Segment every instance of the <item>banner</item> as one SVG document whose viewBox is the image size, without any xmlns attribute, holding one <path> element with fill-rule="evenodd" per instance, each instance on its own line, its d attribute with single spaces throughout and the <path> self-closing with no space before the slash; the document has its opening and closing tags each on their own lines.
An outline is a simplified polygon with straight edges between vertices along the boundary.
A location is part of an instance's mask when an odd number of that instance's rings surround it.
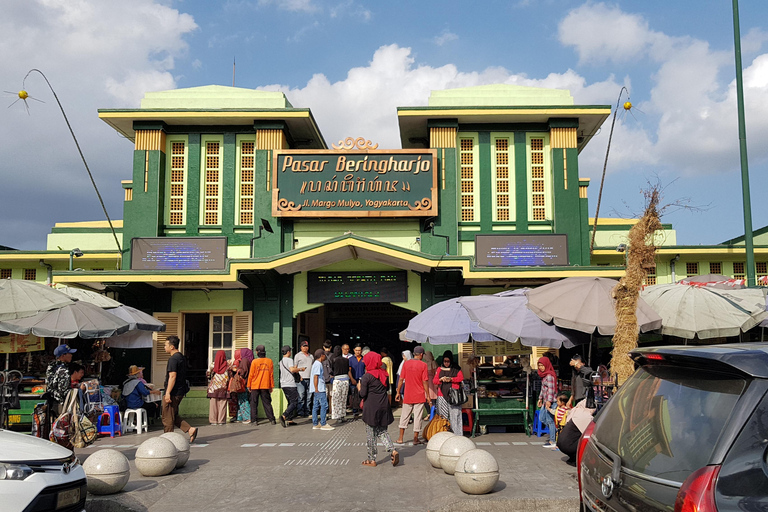
<svg viewBox="0 0 768 512">
<path fill-rule="evenodd" d="M 45 345 L 44 338 L 31 335 L 11 334 L 7 336 L 0 336 L 0 353 L 22 353 L 45 350 Z"/>
</svg>

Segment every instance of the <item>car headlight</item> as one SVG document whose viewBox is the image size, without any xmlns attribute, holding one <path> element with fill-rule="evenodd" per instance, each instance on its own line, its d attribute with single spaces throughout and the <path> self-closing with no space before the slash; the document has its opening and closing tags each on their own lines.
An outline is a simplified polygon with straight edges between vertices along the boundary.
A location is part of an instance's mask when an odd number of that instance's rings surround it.
<svg viewBox="0 0 768 512">
<path fill-rule="evenodd" d="M 0 463 L 0 480 L 24 480 L 35 472 L 28 466 L 23 464 L 18 464 Z"/>
</svg>

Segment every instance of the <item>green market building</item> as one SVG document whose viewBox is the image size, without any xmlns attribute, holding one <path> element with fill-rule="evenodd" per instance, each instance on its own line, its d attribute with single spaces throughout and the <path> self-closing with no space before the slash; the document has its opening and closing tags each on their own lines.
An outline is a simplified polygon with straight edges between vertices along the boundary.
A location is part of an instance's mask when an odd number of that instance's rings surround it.
<svg viewBox="0 0 768 512">
<path fill-rule="evenodd" d="M 453 297 L 542 284 L 570 276 L 588 275 L 618 278 L 624 274 L 624 254 L 619 251 L 634 220 L 599 219 L 594 252 L 589 251 L 593 220 L 588 217 L 587 180 L 579 175 L 579 155 L 612 112 L 609 105 L 575 105 L 569 91 L 494 85 L 432 92 L 427 106 L 397 108 L 401 147 L 390 150 L 359 136 L 327 144 L 309 108 L 294 108 L 282 93 L 216 86 L 147 93 L 138 109 L 99 110 L 99 118 L 135 145 L 130 179 L 121 182 L 125 193 L 123 220 L 113 222 L 121 248 L 119 252 L 107 222 L 57 223 L 48 238 L 46 251 L 0 251 L 0 276 L 85 287 L 110 293 L 118 300 L 155 315 L 168 325 L 142 357 L 148 379 L 161 382 L 167 358 L 162 347 L 166 335 L 179 335 L 198 384 L 204 384 L 204 373 L 216 350 L 265 345 L 269 356 L 277 359 L 281 345 L 296 346 L 300 337 L 308 337 L 313 351 L 326 339 L 401 350 L 398 334 L 413 315 L 438 302 Z M 717 246 L 678 246 L 671 224 L 656 235 L 661 248 L 647 284 L 671 282 L 690 275 L 712 273 L 745 276 L 744 239 L 734 239 Z M 757 276 L 766 276 L 768 228 L 754 232 Z"/>
</svg>

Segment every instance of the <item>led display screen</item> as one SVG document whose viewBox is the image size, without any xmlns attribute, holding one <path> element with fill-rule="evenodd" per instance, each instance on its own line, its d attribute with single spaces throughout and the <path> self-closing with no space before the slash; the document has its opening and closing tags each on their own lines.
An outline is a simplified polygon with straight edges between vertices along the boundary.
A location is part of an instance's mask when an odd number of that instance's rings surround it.
<svg viewBox="0 0 768 512">
<path fill-rule="evenodd" d="M 226 270 L 227 237 L 159 237 L 157 238 L 133 238 L 131 245 L 131 270 Z"/>
<path fill-rule="evenodd" d="M 476 265 L 483 267 L 550 266 L 565 266 L 569 264 L 568 255 L 567 234 L 515 234 L 513 235 L 476 235 L 475 244 Z"/>
<path fill-rule="evenodd" d="M 307 293 L 309 303 L 377 302 L 407 302 L 407 271 L 377 272 L 366 272 L 340 272 L 328 273 L 312 272 L 308 273 Z"/>
</svg>

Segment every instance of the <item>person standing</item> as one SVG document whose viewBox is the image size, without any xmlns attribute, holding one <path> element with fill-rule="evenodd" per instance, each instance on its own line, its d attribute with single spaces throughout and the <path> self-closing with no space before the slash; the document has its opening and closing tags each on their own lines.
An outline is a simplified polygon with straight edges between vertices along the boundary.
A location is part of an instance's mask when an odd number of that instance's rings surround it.
<svg viewBox="0 0 768 512">
<path fill-rule="evenodd" d="M 330 340 L 326 339 L 323 344 L 323 349 L 326 357 L 323 362 L 323 366 L 326 389 L 326 395 L 328 399 L 328 415 L 332 416 L 332 401 L 331 401 L 333 381 L 334 377 L 332 369 L 332 345 Z"/>
<path fill-rule="evenodd" d="M 460 368 L 454 362 L 453 355 L 450 350 L 446 350 L 443 355 L 442 360 L 442 364 L 436 372 L 433 381 L 438 387 L 438 397 L 437 406 L 438 414 L 449 421 L 452 432 L 456 435 L 463 435 L 463 426 L 461 410 L 462 404 L 450 404 L 448 401 L 451 389 L 457 389 L 463 383 L 463 375 Z"/>
<path fill-rule="evenodd" d="M 264 411 L 267 418 L 272 425 L 276 424 L 272 406 L 271 394 L 274 387 L 274 370 L 272 360 L 266 357 L 266 353 L 264 345 L 259 345 L 255 348 L 257 357 L 251 364 L 247 386 L 250 391 L 251 412 L 250 423 L 257 425 L 258 407 L 260 397 L 262 399 Z"/>
<path fill-rule="evenodd" d="M 207 391 L 207 396 L 210 400 L 209 407 L 209 421 L 211 425 L 223 425 L 226 423 L 227 405 L 229 393 L 228 388 L 229 377 L 228 373 L 229 367 L 224 350 L 218 350 L 215 355 L 214 361 L 207 373 L 209 379 Z"/>
<path fill-rule="evenodd" d="M 63 344 L 56 347 L 54 354 L 55 359 L 47 366 L 45 379 L 47 394 L 49 395 L 48 404 L 50 421 L 55 421 L 61 412 L 61 406 L 71 388 L 71 376 L 69 366 L 77 349 L 71 349 L 67 344 Z"/>
<path fill-rule="evenodd" d="M 300 380 L 297 384 L 297 390 L 299 395 L 298 412 L 298 416 L 309 417 L 313 403 L 311 393 L 311 381 L 310 383 L 311 370 L 314 360 L 313 356 L 309 352 L 309 343 L 306 339 L 300 342 L 300 352 L 295 355 L 294 364 L 300 368 Z"/>
<path fill-rule="evenodd" d="M 380 354 L 382 357 L 382 367 L 388 374 L 388 384 L 387 384 L 390 406 L 394 398 L 393 394 L 395 386 L 394 375 L 393 361 L 389 356 L 389 351 L 385 347 L 381 347 Z"/>
<path fill-rule="evenodd" d="M 285 395 L 288 402 L 287 407 L 279 419 L 282 427 L 285 428 L 289 425 L 297 425 L 292 420 L 296 413 L 299 401 L 296 378 L 300 369 L 296 366 L 292 357 L 291 347 L 285 346 L 281 348 L 282 358 L 280 362 L 280 385 Z"/>
<path fill-rule="evenodd" d="M 399 403 L 401 399 L 401 390 L 405 383 L 405 393 L 402 398 L 403 403 L 399 427 L 399 436 L 396 443 L 402 445 L 405 431 L 408 425 L 411 414 L 413 414 L 413 446 L 423 444 L 418 438 L 421 431 L 425 401 L 431 406 L 432 402 L 428 395 L 428 371 L 427 364 L 422 360 L 425 352 L 423 347 L 417 345 L 413 352 L 413 358 L 404 362 L 398 384 L 395 399 Z"/>
<path fill-rule="evenodd" d="M 168 361 L 164 386 L 165 391 L 161 415 L 165 432 L 174 432 L 174 427 L 178 427 L 189 435 L 190 443 L 195 441 L 199 429 L 191 426 L 179 416 L 179 406 L 188 390 L 187 381 L 187 365 L 186 360 L 179 350 L 180 340 L 177 336 L 167 336 L 164 349 L 170 356 Z"/>
<path fill-rule="evenodd" d="M 438 396 L 437 393 L 437 386 L 434 382 L 435 374 L 438 368 L 438 366 L 431 351 L 426 351 L 423 360 L 427 365 L 428 376 L 429 380 L 428 383 L 429 395 L 428 395 L 431 400 L 436 401 Z"/>
<path fill-rule="evenodd" d="M 239 373 L 245 384 L 245 388 L 242 392 L 236 393 L 237 407 L 237 411 L 235 420 L 246 424 L 250 423 L 250 394 L 247 389 L 247 384 L 250 371 L 250 365 L 255 358 L 253 352 L 250 348 L 244 348 L 240 350 L 237 367 L 232 369 Z"/>
<path fill-rule="evenodd" d="M 366 425 L 367 458 L 361 465 L 372 467 L 377 466 L 377 441 L 380 439 L 389 454 L 393 467 L 399 464 L 399 453 L 395 449 L 387 430 L 388 426 L 394 421 L 391 407 L 388 400 L 387 389 L 388 376 L 387 372 L 381 369 L 381 356 L 375 352 L 370 352 L 364 357 L 366 372 L 357 384 L 359 396 L 365 400 L 362 417 L 363 421 Z"/>
<path fill-rule="evenodd" d="M 569 364 L 573 369 L 571 384 L 572 393 L 567 405 L 569 407 L 575 406 L 582 400 L 586 398 L 589 389 L 592 384 L 591 376 L 593 372 L 592 368 L 586 366 L 582 358 L 578 353 L 572 356 Z"/>
<path fill-rule="evenodd" d="M 556 448 L 556 429 L 554 417 L 549 410 L 555 402 L 556 392 L 556 375 L 551 361 L 548 357 L 542 356 L 538 361 L 537 365 L 538 375 L 541 379 L 541 389 L 538 400 L 539 416 L 540 422 L 547 425 L 549 436 L 549 441 L 542 446 L 545 448 Z"/>
<path fill-rule="evenodd" d="M 341 423 L 345 422 L 346 407 L 350 384 L 355 387 L 357 382 L 353 377 L 349 364 L 349 360 L 343 356 L 341 346 L 334 346 L 333 354 L 332 369 L 334 373 L 334 384 L 331 395 L 332 399 L 332 409 L 331 418 Z"/>
<path fill-rule="evenodd" d="M 362 347 L 358 344 L 354 349 L 354 354 L 349 360 L 352 376 L 355 381 L 359 381 L 365 373 L 366 367 L 362 354 Z M 352 413 L 355 415 L 359 413 L 360 403 L 360 399 L 357 386 L 351 388 L 350 398 Z"/>
<path fill-rule="evenodd" d="M 328 425 L 326 421 L 328 404 L 324 377 L 323 362 L 326 357 L 324 349 L 318 349 L 314 355 L 314 362 L 311 371 L 311 377 L 313 396 L 313 402 L 312 417 L 313 429 L 330 430 L 335 430 L 335 427 Z"/>
<path fill-rule="evenodd" d="M 350 346 L 347 344 L 343 344 L 341 348 L 342 350 L 342 355 L 344 358 L 349 359 L 353 357 L 353 355 L 350 351 Z"/>
</svg>

